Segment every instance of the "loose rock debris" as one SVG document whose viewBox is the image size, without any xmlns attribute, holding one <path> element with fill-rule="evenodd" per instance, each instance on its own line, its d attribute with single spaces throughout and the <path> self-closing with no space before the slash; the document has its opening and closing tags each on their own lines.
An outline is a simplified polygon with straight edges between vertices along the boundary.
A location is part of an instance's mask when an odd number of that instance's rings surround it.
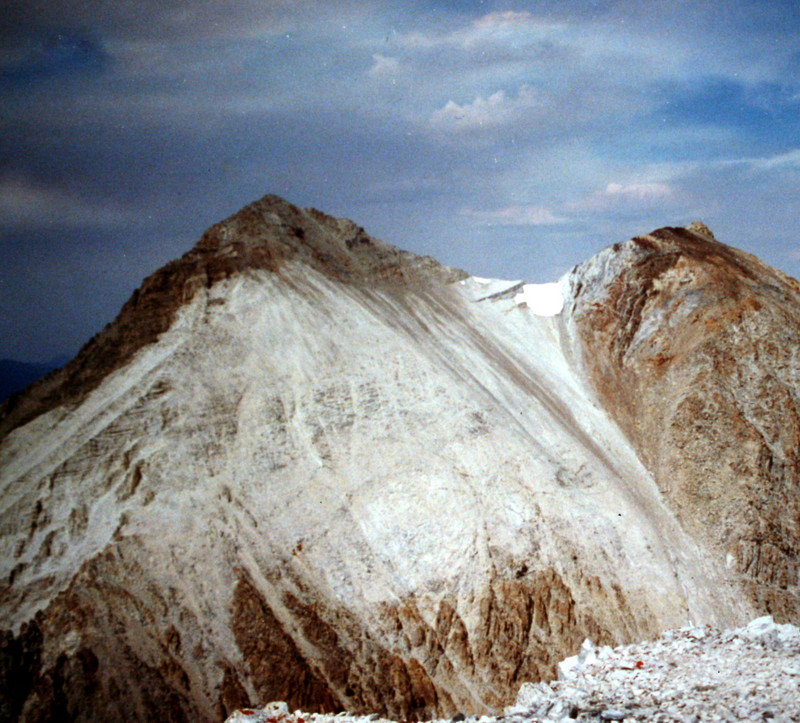
<svg viewBox="0 0 800 723">
<path fill-rule="evenodd" d="M 521 687 L 515 704 L 499 716 L 470 716 L 463 719 L 469 723 L 549 723 L 555 721 L 652 721 L 656 723 L 698 723 L 708 721 L 741 721 L 800 722 L 800 629 L 792 624 L 776 624 L 769 615 L 736 630 L 718 630 L 707 627 L 689 627 L 666 632 L 658 640 L 615 648 L 595 646 L 587 639 L 578 654 L 558 664 L 559 679 L 550 683 L 527 683 Z M 271 703 L 265 709 L 235 711 L 225 723 L 381 723 L 378 716 L 290 713 L 285 703 Z"/>
</svg>

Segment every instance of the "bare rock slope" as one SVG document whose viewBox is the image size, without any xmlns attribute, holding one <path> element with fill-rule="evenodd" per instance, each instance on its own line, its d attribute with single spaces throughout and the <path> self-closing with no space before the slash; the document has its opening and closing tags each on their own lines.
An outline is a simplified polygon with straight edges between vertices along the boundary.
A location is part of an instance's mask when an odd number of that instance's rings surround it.
<svg viewBox="0 0 800 723">
<path fill-rule="evenodd" d="M 666 229 L 609 250 L 578 268 L 560 285 L 566 304 L 561 314 L 542 316 L 520 283 L 479 280 L 380 243 L 354 224 L 268 196 L 209 230 L 193 250 L 145 280 L 114 322 L 96 336 L 69 365 L 4 404 L 0 421 L 0 602 L 5 629 L 0 640 L 0 715 L 7 720 L 214 720 L 243 705 L 285 699 L 293 709 L 381 712 L 400 720 L 496 710 L 513 701 L 520 684 L 545 678 L 587 637 L 606 645 L 640 640 L 688 623 L 732 626 L 765 611 L 796 622 L 798 399 L 796 344 L 800 323 L 797 283 L 712 240 L 703 228 Z"/>
</svg>

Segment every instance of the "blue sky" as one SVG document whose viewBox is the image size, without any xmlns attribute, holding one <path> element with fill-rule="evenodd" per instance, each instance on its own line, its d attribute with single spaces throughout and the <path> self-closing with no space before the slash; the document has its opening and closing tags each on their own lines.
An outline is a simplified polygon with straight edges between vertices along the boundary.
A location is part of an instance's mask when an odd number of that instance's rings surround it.
<svg viewBox="0 0 800 723">
<path fill-rule="evenodd" d="M 5 12 L 0 46 L 0 356 L 35 361 L 74 352 L 113 317 L 144 276 L 191 247 L 206 227 L 268 192 L 354 220 L 380 239 L 482 275 L 548 282 L 611 243 L 663 226 L 702 220 L 727 244 L 750 251 L 797 278 L 800 272 L 800 2 L 751 2 L 471 1 L 347 2 L 195 0 L 192 4 L 149 0 L 113 3 L 28 0 Z"/>
</svg>

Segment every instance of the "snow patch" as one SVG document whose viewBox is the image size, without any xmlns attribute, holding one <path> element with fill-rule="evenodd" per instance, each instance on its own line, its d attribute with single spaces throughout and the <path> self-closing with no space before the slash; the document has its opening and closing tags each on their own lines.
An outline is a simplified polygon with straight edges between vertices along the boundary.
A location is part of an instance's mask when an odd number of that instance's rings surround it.
<svg viewBox="0 0 800 723">
<path fill-rule="evenodd" d="M 509 280 L 478 277 L 469 277 L 460 282 L 467 296 L 473 301 L 479 302 L 489 300 L 493 301 L 508 297 L 522 287 L 523 282 L 518 280 Z"/>
<path fill-rule="evenodd" d="M 525 284 L 520 292 L 515 295 L 514 300 L 516 304 L 520 305 L 524 303 L 533 313 L 542 316 L 554 316 L 560 314 L 564 306 L 564 301 L 561 281 L 549 283 L 539 284 Z"/>
<path fill-rule="evenodd" d="M 547 317 L 556 316 L 562 312 L 564 305 L 563 285 L 561 280 L 554 282 L 539 284 L 529 284 L 516 280 L 493 279 L 473 276 L 461 281 L 461 285 L 473 301 L 497 301 L 505 299 L 513 299 L 514 306 L 528 308 L 534 315 Z"/>
</svg>

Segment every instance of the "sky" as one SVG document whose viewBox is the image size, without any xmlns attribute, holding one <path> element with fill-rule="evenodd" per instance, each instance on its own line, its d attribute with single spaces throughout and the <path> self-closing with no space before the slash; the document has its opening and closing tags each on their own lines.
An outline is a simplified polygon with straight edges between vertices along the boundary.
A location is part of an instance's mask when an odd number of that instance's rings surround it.
<svg viewBox="0 0 800 723">
<path fill-rule="evenodd" d="M 39 362 L 75 352 L 111 319 L 145 276 L 192 247 L 206 228 L 267 193 L 357 221 L 374 237 L 482 276 L 551 282 L 607 245 L 661 227 L 703 220 L 721 241 L 753 253 L 796 278 L 800 273 L 800 3 L 795 0 L 619 0 L 406 0 L 399 2 L 272 0 L 116 0 L 25 0 L 0 11 L 0 357 Z"/>
</svg>

